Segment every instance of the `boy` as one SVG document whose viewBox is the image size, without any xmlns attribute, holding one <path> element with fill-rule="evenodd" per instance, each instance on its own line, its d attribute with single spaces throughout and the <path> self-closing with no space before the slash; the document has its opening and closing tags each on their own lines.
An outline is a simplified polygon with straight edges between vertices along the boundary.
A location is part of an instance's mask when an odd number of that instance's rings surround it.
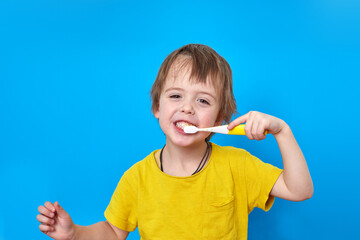
<svg viewBox="0 0 360 240">
<path fill-rule="evenodd" d="M 273 134 L 277 141 L 283 158 L 284 166 L 283 171 L 261 161 L 244 150 L 231 147 L 222 147 L 209 142 L 212 135 L 205 132 L 186 134 L 183 129 L 185 125 L 194 125 L 198 127 L 207 127 L 219 125 L 224 122 L 229 123 L 236 106 L 232 90 L 232 78 L 230 66 L 222 57 L 209 47 L 197 44 L 189 44 L 171 53 L 163 62 L 151 91 L 153 104 L 152 110 L 166 136 L 166 145 L 159 151 L 155 151 L 124 173 L 105 212 L 106 221 L 87 226 L 75 225 L 68 214 L 56 203 L 45 202 L 45 206 L 40 206 L 37 218 L 41 223 L 40 230 L 55 239 L 126 239 L 129 232 L 138 227 L 142 239 L 247 239 L 247 231 L 248 215 L 255 206 L 269 211 L 275 197 L 296 201 L 300 201 L 310 198 L 313 193 L 313 185 L 305 159 L 288 125 L 280 119 L 258 112 L 250 112 L 232 121 L 227 128 L 231 129 L 238 124 L 246 123 L 245 132 L 249 139 L 261 140 L 265 138 L 264 131 Z"/>
</svg>

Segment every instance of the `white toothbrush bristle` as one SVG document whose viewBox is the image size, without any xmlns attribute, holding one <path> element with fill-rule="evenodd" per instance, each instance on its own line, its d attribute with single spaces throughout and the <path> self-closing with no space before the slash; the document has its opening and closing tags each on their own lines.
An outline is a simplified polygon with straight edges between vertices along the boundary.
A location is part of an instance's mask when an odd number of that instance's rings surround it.
<svg viewBox="0 0 360 240">
<path fill-rule="evenodd" d="M 184 128 L 184 132 L 186 133 L 193 134 L 191 133 L 196 133 L 198 130 L 198 128 L 194 126 L 185 126 Z"/>
</svg>

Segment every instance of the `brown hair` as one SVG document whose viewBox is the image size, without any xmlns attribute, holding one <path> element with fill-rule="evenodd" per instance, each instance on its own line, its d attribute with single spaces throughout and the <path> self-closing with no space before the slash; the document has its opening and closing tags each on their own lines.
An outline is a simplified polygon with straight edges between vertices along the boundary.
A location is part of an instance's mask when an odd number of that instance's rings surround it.
<svg viewBox="0 0 360 240">
<path fill-rule="evenodd" d="M 220 97 L 220 111 L 218 116 L 218 120 L 222 119 L 227 123 L 229 123 L 233 114 L 236 112 L 236 102 L 233 94 L 232 81 L 232 72 L 230 66 L 224 58 L 219 55 L 216 51 L 206 45 L 196 44 L 188 44 L 176 50 L 166 57 L 160 68 L 157 76 L 151 90 L 152 106 L 152 112 L 158 111 L 160 95 L 171 67 L 180 57 L 184 58 L 183 66 L 190 64 L 191 68 L 190 79 L 199 83 L 206 83 L 207 79 L 210 79 L 211 83 L 217 90 Z"/>
</svg>

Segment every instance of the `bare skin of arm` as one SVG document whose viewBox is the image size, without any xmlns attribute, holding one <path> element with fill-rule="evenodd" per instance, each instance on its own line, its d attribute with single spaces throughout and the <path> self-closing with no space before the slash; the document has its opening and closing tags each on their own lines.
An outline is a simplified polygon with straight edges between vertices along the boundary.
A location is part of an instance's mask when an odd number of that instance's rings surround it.
<svg viewBox="0 0 360 240">
<path fill-rule="evenodd" d="M 274 185 L 270 195 L 292 201 L 302 201 L 311 198 L 313 194 L 313 184 L 307 164 L 303 154 L 290 128 L 283 120 L 266 114 L 254 111 L 252 111 L 236 119 L 229 124 L 228 129 L 231 129 L 237 125 L 246 122 L 245 127 L 245 132 L 248 138 L 252 140 L 262 140 L 266 138 L 265 131 L 274 135 L 279 147 L 282 156 L 284 169 L 282 174 L 279 177 Z"/>
<path fill-rule="evenodd" d="M 39 228 L 43 233 L 56 240 L 104 240 L 102 239 L 111 240 L 124 240 L 128 237 L 129 232 L 119 229 L 107 221 L 99 222 L 89 226 L 83 226 L 74 224 L 69 214 L 56 202 L 54 204 L 47 202 L 43 205 L 39 206 L 38 210 L 40 214 L 36 216 L 40 224 Z"/>
</svg>

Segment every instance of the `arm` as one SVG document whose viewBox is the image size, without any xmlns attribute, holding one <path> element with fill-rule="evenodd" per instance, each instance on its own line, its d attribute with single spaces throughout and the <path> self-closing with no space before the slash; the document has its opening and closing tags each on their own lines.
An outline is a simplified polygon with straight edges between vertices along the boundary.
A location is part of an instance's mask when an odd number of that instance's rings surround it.
<svg viewBox="0 0 360 240">
<path fill-rule="evenodd" d="M 277 141 L 283 159 L 284 171 L 279 177 L 274 186 L 270 194 L 274 196 L 293 201 L 300 201 L 308 199 L 312 197 L 313 193 L 313 185 L 309 170 L 306 161 L 300 148 L 296 141 L 294 136 L 289 126 L 286 125 L 279 133 L 274 135 Z"/>
<path fill-rule="evenodd" d="M 76 237 L 73 239 L 80 240 L 103 239 L 110 240 L 114 239 L 115 240 L 126 240 L 127 236 L 128 236 L 129 232 L 120 229 L 116 227 L 107 221 L 103 221 L 89 226 L 85 226 L 75 225 L 76 233 Z"/>
<path fill-rule="evenodd" d="M 69 214 L 56 202 L 53 204 L 47 201 L 44 206 L 39 206 L 38 210 L 41 213 L 37 216 L 37 220 L 41 223 L 39 228 L 43 233 L 56 240 L 98 240 L 102 239 L 111 240 L 125 240 L 129 233 L 114 226 L 110 223 L 106 221 L 97 223 L 89 226 L 82 226 L 74 224 Z"/>
<path fill-rule="evenodd" d="M 270 195 L 292 201 L 301 201 L 312 197 L 313 193 L 313 185 L 307 164 L 300 148 L 295 139 L 289 126 L 282 120 L 269 115 L 258 112 L 249 112 L 230 123 L 228 128 L 231 129 L 238 124 L 246 122 L 245 129 L 246 134 L 249 139 L 261 140 L 266 138 L 265 130 L 274 135 L 279 147 L 283 160 L 284 170 L 274 185 Z"/>
</svg>

